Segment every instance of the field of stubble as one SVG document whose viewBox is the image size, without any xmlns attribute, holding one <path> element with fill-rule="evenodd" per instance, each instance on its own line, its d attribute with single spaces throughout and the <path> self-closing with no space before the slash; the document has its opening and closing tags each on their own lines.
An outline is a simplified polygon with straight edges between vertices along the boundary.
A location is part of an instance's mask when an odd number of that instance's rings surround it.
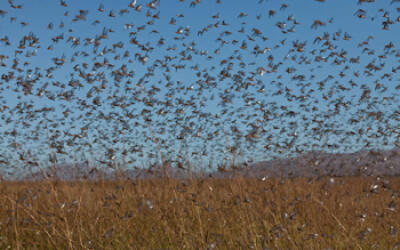
<svg viewBox="0 0 400 250">
<path fill-rule="evenodd" d="M 264 180 L 235 178 L 230 179 L 178 180 L 167 179 L 127 181 L 69 182 L 46 181 L 40 182 L 1 182 L 0 187 L 0 249 L 25 249 L 288 249 L 392 249 L 400 246 L 400 216 L 398 210 L 400 195 L 400 178 L 353 177 L 333 178 L 325 178 L 317 179 L 268 179 Z"/>
</svg>

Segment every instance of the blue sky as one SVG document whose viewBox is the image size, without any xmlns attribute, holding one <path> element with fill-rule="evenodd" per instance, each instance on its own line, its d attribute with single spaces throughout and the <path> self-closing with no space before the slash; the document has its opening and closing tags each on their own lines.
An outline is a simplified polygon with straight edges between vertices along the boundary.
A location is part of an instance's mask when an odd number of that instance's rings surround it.
<svg viewBox="0 0 400 250">
<path fill-rule="evenodd" d="M 400 30 L 397 19 L 400 14 L 396 9 L 400 6 L 396 1 L 381 1 L 360 4 L 356 1 L 256 1 L 223 0 L 218 4 L 214 1 L 202 1 L 194 7 L 189 7 L 191 1 L 161 1 L 154 9 L 146 7 L 147 1 L 137 0 L 136 6 L 143 5 L 139 12 L 128 7 L 129 1 L 66 1 L 67 7 L 62 7 L 58 1 L 14 1 L 14 5 L 22 4 L 22 9 L 15 9 L 6 1 L 0 2 L 0 9 L 7 12 L 0 20 L 0 38 L 7 36 L 12 45 L 0 45 L 0 54 L 8 56 L 0 70 L 1 75 L 11 72 L 29 78 L 28 69 L 37 69 L 43 75 L 47 75 L 45 69 L 54 66 L 52 58 L 66 57 L 66 63 L 52 72 L 52 78 L 43 77 L 34 84 L 33 94 L 23 95 L 20 86 L 17 93 L 11 90 L 17 85 L 15 80 L 1 82 L 1 101 L 12 109 L 19 103 L 31 103 L 34 109 L 54 107 L 48 116 L 57 119 L 64 116 L 62 112 L 68 109 L 71 114 L 53 129 L 45 129 L 41 115 L 29 121 L 31 128 L 23 127 L 21 114 L 5 114 L 5 119 L 0 120 L 4 132 L 17 128 L 27 135 L 33 130 L 41 134 L 39 142 L 24 135 L 17 137 L 5 136 L 0 143 L 6 145 L 18 140 L 23 145 L 17 153 L 40 149 L 46 159 L 49 152 L 47 135 L 60 133 L 58 144 L 68 139 L 65 133 L 80 133 L 85 125 L 89 125 L 88 136 L 72 147 L 64 146 L 69 156 L 59 155 L 62 159 L 79 158 L 82 153 L 95 162 L 104 156 L 106 150 L 115 147 L 117 152 L 134 147 L 143 147 L 145 152 L 157 155 L 154 160 L 160 160 L 155 142 L 143 139 L 150 136 L 149 125 L 157 138 L 170 142 L 171 146 L 160 149 L 165 155 L 191 157 L 191 162 L 230 161 L 233 156 L 226 151 L 227 144 L 242 147 L 241 159 L 263 160 L 275 155 L 284 156 L 294 151 L 284 146 L 294 132 L 299 136 L 294 143 L 307 150 L 318 149 L 317 143 L 338 143 L 344 136 L 327 133 L 320 138 L 312 133 L 312 128 L 323 115 L 330 113 L 337 101 L 352 103 L 348 109 L 324 119 L 325 127 L 333 125 L 336 130 L 353 132 L 370 125 L 374 134 L 382 124 L 368 119 L 361 123 L 350 125 L 347 120 L 360 116 L 359 111 L 364 109 L 382 111 L 388 116 L 397 109 L 398 91 L 394 89 L 400 78 L 392 71 L 399 63 L 397 38 Z M 152 101 L 147 92 L 155 88 L 161 89 L 152 98 L 162 101 L 172 100 L 174 112 L 182 108 L 182 102 L 192 101 L 208 118 L 190 114 L 195 109 L 186 104 L 183 114 L 171 114 L 163 117 L 156 115 L 162 105 L 148 107 L 153 123 L 146 123 L 141 116 L 132 119 L 126 117 L 122 109 L 111 104 L 118 98 L 125 97 L 121 102 L 128 102 L 136 97 Z M 91 69 L 95 61 L 103 62 L 105 57 L 114 69 L 101 69 L 105 76 L 96 76 L 106 81 L 106 89 L 88 98 L 87 92 L 95 86 L 100 87 L 101 81 L 87 82 L 79 76 L 79 72 L 96 75 Z M 288 95 L 301 95 L 301 84 L 292 78 L 296 75 L 305 75 L 304 90 L 311 94 L 305 106 L 317 107 L 319 111 L 309 112 L 299 106 L 299 101 L 288 101 Z M 68 102 L 57 95 L 72 89 L 52 86 L 54 81 L 67 84 L 72 80 L 79 80 L 84 86 L 73 91 L 76 98 Z M 284 107 L 299 114 L 294 117 L 281 117 L 282 109 L 277 111 L 278 117 L 266 121 L 257 106 L 269 111 L 275 107 Z M 252 124 L 262 127 L 261 139 L 250 141 L 234 136 L 231 128 L 237 127 L 244 136 L 252 131 Z M 362 148 L 362 144 L 355 142 L 359 135 L 345 137 L 338 151 L 354 151 Z M 41 47 L 18 49 L 19 41 L 31 32 L 39 39 Z M 376 96 L 378 101 L 372 104 L 356 102 L 362 93 L 361 84 L 372 88 L 371 96 Z M 111 73 L 123 65 L 132 73 L 129 84 L 124 76 L 117 86 Z M 93 39 L 102 34 L 103 30 L 107 31 L 107 39 L 103 39 L 95 54 L 93 44 L 84 45 L 86 38 Z M 100 106 L 87 115 L 89 109 L 79 110 L 82 99 L 91 104 L 96 97 L 100 99 Z M 381 70 L 369 77 L 362 72 L 369 63 L 384 64 Z M 16 50 L 23 51 L 16 56 L 21 64 L 28 63 L 20 74 L 11 68 Z M 388 147 L 394 146 L 395 134 L 373 140 L 377 147 L 383 147 L 382 140 L 387 140 Z M 46 82 L 48 93 L 56 95 L 55 101 L 35 95 Z M 144 102 L 137 101 L 126 109 L 137 115 L 145 108 Z M 259 68 L 268 68 L 268 62 L 280 65 L 275 73 L 257 74 Z M 136 165 L 145 165 L 153 157 L 132 155 Z M 125 116 L 124 123 L 117 119 L 106 120 L 98 117 L 100 113 Z M 327 33 L 333 48 L 313 41 Z M 394 23 L 386 31 L 381 28 L 385 12 Z M 219 78 L 230 62 L 230 74 L 243 79 Z M 134 128 L 127 134 L 113 134 L 124 124 Z M 338 91 L 338 84 L 348 87 L 350 79 L 358 85 L 347 91 Z M 389 89 L 384 93 L 374 90 L 376 79 Z M 291 51 L 295 42 L 305 43 L 304 52 Z M 85 20 L 73 21 L 81 9 L 88 12 Z M 339 65 L 332 64 L 342 51 L 347 60 Z M 160 65 L 168 57 L 176 57 L 169 63 L 170 73 Z M 282 148 L 274 151 L 265 148 L 272 138 L 273 145 L 280 144 Z M 378 59 L 390 42 L 394 45 L 393 51 Z M 208 76 L 214 79 L 212 87 L 198 81 Z M 2 154 L 16 158 L 15 149 L 6 148 Z M 316 19 L 327 24 L 316 29 L 310 28 Z M 134 40 L 152 51 L 144 52 L 132 43 Z M 220 106 L 221 97 L 231 98 L 232 102 Z M 201 128 L 202 137 L 191 137 L 192 132 Z M 297 128 L 281 129 L 289 126 L 290 121 L 298 121 Z M 360 8 L 366 12 L 366 18 L 356 18 Z M 319 82 L 326 80 L 324 91 L 318 90 Z M 201 35 L 197 32 L 209 25 L 213 27 Z M 373 36 L 365 46 L 357 46 L 369 36 Z M 55 44 L 51 39 L 62 35 L 64 39 Z M 245 88 L 235 91 L 239 84 L 252 83 Z M 252 54 L 254 46 L 266 53 Z M 101 56 L 101 50 L 112 49 L 114 44 L 115 49 Z M 99 133 L 108 134 L 111 138 L 100 139 Z M 6 117 L 13 117 L 16 121 L 6 124 Z M 349 63 L 350 58 L 358 58 L 360 63 Z M 80 45 L 71 46 L 74 39 L 79 39 Z M 300 63 L 302 55 L 311 64 Z M 175 70 L 174 65 L 185 65 L 184 69 Z M 186 136 L 184 141 L 176 140 L 182 133 Z M 100 4 L 104 4 L 104 13 L 97 10 Z M 309 125 L 301 116 L 314 120 Z M 177 21 L 175 25 L 168 24 L 172 17 Z M 315 56 L 319 56 L 324 62 L 315 62 Z M 194 130 L 185 134 L 184 126 Z M 129 10 L 127 14 L 119 15 L 120 10 Z M 203 158 L 196 155 L 203 152 L 208 152 Z M 331 87 L 331 95 L 327 101 L 323 97 L 328 95 Z M 282 89 L 283 95 L 272 95 Z M 380 78 L 386 73 L 391 73 L 390 77 Z M 48 29 L 49 22 L 53 24 L 53 30 Z M 255 30 L 262 32 L 260 36 L 254 34 Z M 164 45 L 157 45 L 162 37 Z M 277 13 L 269 18 L 271 10 Z M 148 58 L 145 64 L 139 58 Z M 291 89 L 285 97 L 285 88 Z M 10 17 L 15 17 L 16 21 L 10 22 Z M 20 22 L 29 23 L 24 28 Z M 109 17 L 112 10 L 116 17 Z M 123 58 L 126 50 L 130 54 Z M 221 41 L 227 42 L 221 47 Z M 74 61 L 70 61 L 75 52 Z M 37 56 L 29 56 L 33 52 Z"/>
</svg>

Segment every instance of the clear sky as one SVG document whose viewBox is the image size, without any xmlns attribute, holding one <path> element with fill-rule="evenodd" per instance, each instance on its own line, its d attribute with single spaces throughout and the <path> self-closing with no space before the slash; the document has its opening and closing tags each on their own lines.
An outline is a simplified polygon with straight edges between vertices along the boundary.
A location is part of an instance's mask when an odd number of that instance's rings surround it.
<svg viewBox="0 0 400 250">
<path fill-rule="evenodd" d="M 21 165 L 25 164 L 20 155 L 42 163 L 59 146 L 58 159 L 79 161 L 89 158 L 92 163 L 131 160 L 130 165 L 140 166 L 160 160 L 160 150 L 166 158 L 191 160 L 192 164 L 230 162 L 232 158 L 229 147 L 237 146 L 240 160 L 261 160 L 276 156 L 286 156 L 298 151 L 322 150 L 355 151 L 364 148 L 366 139 L 371 147 L 394 147 L 398 128 L 398 92 L 399 76 L 395 69 L 399 64 L 398 48 L 400 5 L 397 1 L 387 0 L 368 3 L 345 0 L 307 1 L 241 1 L 237 0 L 183 1 L 174 0 L 152 1 L 137 0 L 135 4 L 123 0 L 107 1 L 16 1 L 0 1 L 0 54 L 4 65 L 0 69 L 0 100 L 7 109 L 2 110 L 1 128 L 4 159 L 13 159 Z M 376 119 L 366 112 L 383 112 L 383 119 Z M 361 98 L 366 88 L 371 90 L 369 99 Z M 44 107 L 55 109 L 47 112 L 32 112 Z M 40 40 L 29 47 L 32 36 Z M 61 62 L 65 59 L 62 66 L 56 67 L 55 62 Z M 9 133 L 18 129 L 18 135 Z M 21 146 L 10 147 L 15 142 Z M 19 66 L 13 66 L 15 58 Z M 172 106 L 164 105 L 168 100 Z M 166 116 L 161 113 L 170 110 Z"/>
</svg>

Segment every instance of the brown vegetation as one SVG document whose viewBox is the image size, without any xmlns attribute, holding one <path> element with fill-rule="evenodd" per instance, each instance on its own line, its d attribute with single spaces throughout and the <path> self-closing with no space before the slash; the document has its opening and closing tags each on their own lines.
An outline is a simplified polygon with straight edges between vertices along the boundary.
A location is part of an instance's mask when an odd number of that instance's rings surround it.
<svg viewBox="0 0 400 250">
<path fill-rule="evenodd" d="M 188 180 L 159 179 L 155 180 L 76 182 L 45 181 L 39 182 L 4 182 L 0 184 L 0 248 L 5 249 L 9 246 L 14 249 L 48 249 L 52 248 L 69 249 L 228 249 L 250 248 L 257 249 L 279 249 L 368 248 L 391 249 L 399 244 L 400 215 L 397 210 L 400 196 L 400 179 L 396 177 L 385 178 L 367 177 L 350 177 L 332 178 L 327 177 L 318 179 L 252 179 L 248 178 Z"/>
</svg>

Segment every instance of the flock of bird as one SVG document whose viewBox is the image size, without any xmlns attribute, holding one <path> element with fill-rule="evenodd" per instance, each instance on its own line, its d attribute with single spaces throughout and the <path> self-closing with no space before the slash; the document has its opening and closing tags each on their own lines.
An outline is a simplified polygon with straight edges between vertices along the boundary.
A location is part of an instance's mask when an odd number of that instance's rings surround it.
<svg viewBox="0 0 400 250">
<path fill-rule="evenodd" d="M 61 13 L 58 18 L 42 26 L 38 24 L 42 19 L 29 19 L 29 13 L 39 12 L 40 16 L 52 15 L 42 10 L 28 10 L 33 6 L 21 1 L 10 0 L 0 3 L 0 145 L 0 169 L 11 175 L 16 173 L 17 168 L 24 171 L 62 162 L 83 162 L 96 167 L 106 166 L 111 167 L 122 166 L 140 168 L 164 162 L 175 164 L 181 168 L 211 166 L 252 162 L 270 157 L 287 157 L 312 151 L 353 151 L 372 148 L 391 148 L 400 146 L 399 133 L 400 52 L 396 35 L 400 30 L 400 1 L 358 0 L 348 19 L 354 21 L 337 29 L 341 16 L 321 16 L 317 13 L 307 14 L 314 20 L 298 17 L 293 1 L 254 1 L 256 6 L 248 12 L 242 11 L 240 1 L 170 0 L 135 0 L 126 2 L 123 8 L 117 9 L 117 3 L 96 3 L 96 8 L 90 9 L 73 7 L 74 1 L 61 0 L 53 9 Z M 334 1 L 316 0 L 303 3 L 321 8 Z M 352 27 L 361 33 L 356 35 L 349 31 Z M 201 18 L 192 17 L 197 9 Z M 346 10 L 355 5 L 349 1 Z M 173 2 L 179 9 L 168 6 Z"/>
</svg>

